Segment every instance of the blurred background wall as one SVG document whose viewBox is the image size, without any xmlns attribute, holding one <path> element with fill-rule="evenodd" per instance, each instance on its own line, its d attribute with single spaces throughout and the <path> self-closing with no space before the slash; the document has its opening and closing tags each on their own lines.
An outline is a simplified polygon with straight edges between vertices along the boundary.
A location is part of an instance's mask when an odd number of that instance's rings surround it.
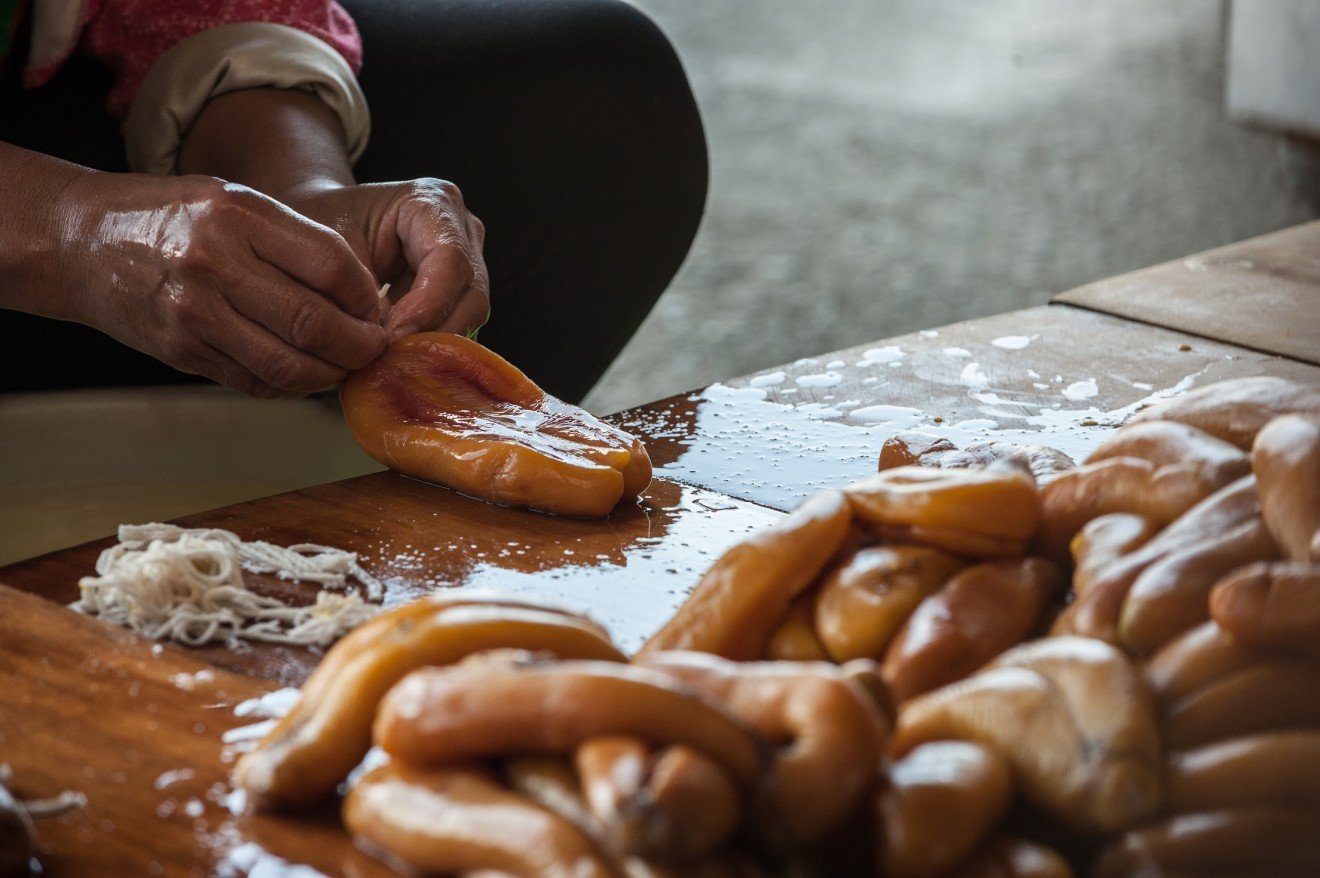
<svg viewBox="0 0 1320 878">
<path fill-rule="evenodd" d="M 1044 303 L 1052 292 L 1320 216 L 1320 152 L 1313 145 L 1236 125 L 1224 112 L 1226 5 L 1219 0 L 1106 0 L 1102 3 L 1006 0 L 633 0 L 664 28 L 685 63 L 704 116 L 711 150 L 712 180 L 705 220 L 688 261 L 637 336 L 587 400 L 590 409 L 607 412 L 799 357 L 948 322 Z"/>
</svg>

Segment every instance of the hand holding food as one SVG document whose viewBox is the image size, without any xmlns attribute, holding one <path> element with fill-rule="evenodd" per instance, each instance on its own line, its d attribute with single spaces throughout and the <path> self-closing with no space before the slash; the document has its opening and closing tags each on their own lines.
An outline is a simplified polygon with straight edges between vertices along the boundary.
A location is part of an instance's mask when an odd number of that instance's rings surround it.
<svg viewBox="0 0 1320 878">
<path fill-rule="evenodd" d="M 448 333 L 416 333 L 396 340 L 383 356 L 349 377 L 341 390 L 345 416 L 355 438 L 367 453 L 391 469 L 493 502 L 568 515 L 604 516 L 619 503 L 635 499 L 651 481 L 651 463 L 641 441 L 545 393 L 510 363 L 474 341 Z"/>
<path fill-rule="evenodd" d="M 462 193 L 454 183 L 433 177 L 403 181 L 332 185 L 323 180 L 280 192 L 281 200 L 305 216 L 326 224 L 341 234 L 377 278 L 391 285 L 394 302 L 383 323 L 391 341 L 414 332 L 436 330 L 468 335 L 482 326 L 490 314 L 490 284 L 482 252 L 485 235 L 484 224 L 466 207 Z"/>
<path fill-rule="evenodd" d="M 0 307 L 85 324 L 175 368 L 260 398 L 291 397 L 337 386 L 349 371 L 363 367 L 384 350 L 386 339 L 375 280 L 340 234 L 250 187 L 215 176 L 102 173 L 4 144 L 0 144 L 9 182 L 32 186 L 31 201 L 6 202 L 5 283 L 0 290 Z"/>
</svg>

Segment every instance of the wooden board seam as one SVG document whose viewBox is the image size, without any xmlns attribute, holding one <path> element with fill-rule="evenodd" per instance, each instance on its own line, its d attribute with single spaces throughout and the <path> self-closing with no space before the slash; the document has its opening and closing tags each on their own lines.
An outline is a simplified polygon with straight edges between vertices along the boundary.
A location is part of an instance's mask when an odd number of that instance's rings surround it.
<svg viewBox="0 0 1320 878">
<path fill-rule="evenodd" d="M 1055 295 L 1049 302 L 1050 307 L 1068 308 L 1100 314 L 1135 324 L 1143 325 L 1171 331 L 1244 351 L 1287 360 L 1305 365 L 1320 365 L 1320 359 L 1310 360 L 1275 351 L 1243 344 L 1235 341 L 1230 341 L 1190 330 L 1171 324 L 1136 318 L 1114 311 L 1089 305 L 1066 301 L 1060 298 L 1075 291 L 1070 290 Z"/>
</svg>

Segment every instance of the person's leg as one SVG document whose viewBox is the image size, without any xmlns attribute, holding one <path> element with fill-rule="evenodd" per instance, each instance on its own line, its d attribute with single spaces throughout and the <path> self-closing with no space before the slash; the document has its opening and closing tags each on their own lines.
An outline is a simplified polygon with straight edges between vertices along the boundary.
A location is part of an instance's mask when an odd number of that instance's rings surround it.
<svg viewBox="0 0 1320 878">
<path fill-rule="evenodd" d="M 708 179 L 705 139 L 690 88 L 672 47 L 649 18 L 618 0 L 346 0 L 364 37 L 365 65 L 361 79 L 374 118 L 371 144 L 356 170 L 363 182 L 434 176 L 454 181 L 487 229 L 486 257 L 491 276 L 493 315 L 479 337 L 552 393 L 574 401 L 581 399 L 625 344 L 680 266 L 699 224 Z"/>
</svg>

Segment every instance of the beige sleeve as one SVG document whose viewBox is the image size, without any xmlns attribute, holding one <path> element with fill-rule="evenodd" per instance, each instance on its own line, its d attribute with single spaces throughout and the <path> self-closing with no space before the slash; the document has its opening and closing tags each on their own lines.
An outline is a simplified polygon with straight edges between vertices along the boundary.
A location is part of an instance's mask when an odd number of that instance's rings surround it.
<svg viewBox="0 0 1320 878">
<path fill-rule="evenodd" d="M 346 134 L 346 145 L 350 159 L 356 161 L 367 145 L 370 129 L 370 118 L 365 98 L 346 60 L 327 43 L 295 28 L 275 23 L 251 22 L 218 26 L 189 37 L 168 50 L 151 67 L 131 103 L 124 127 L 129 164 L 134 170 L 160 174 L 175 173 L 180 142 L 207 101 L 216 96 L 243 89 L 260 87 L 299 88 L 319 96 L 339 117 Z"/>
</svg>

